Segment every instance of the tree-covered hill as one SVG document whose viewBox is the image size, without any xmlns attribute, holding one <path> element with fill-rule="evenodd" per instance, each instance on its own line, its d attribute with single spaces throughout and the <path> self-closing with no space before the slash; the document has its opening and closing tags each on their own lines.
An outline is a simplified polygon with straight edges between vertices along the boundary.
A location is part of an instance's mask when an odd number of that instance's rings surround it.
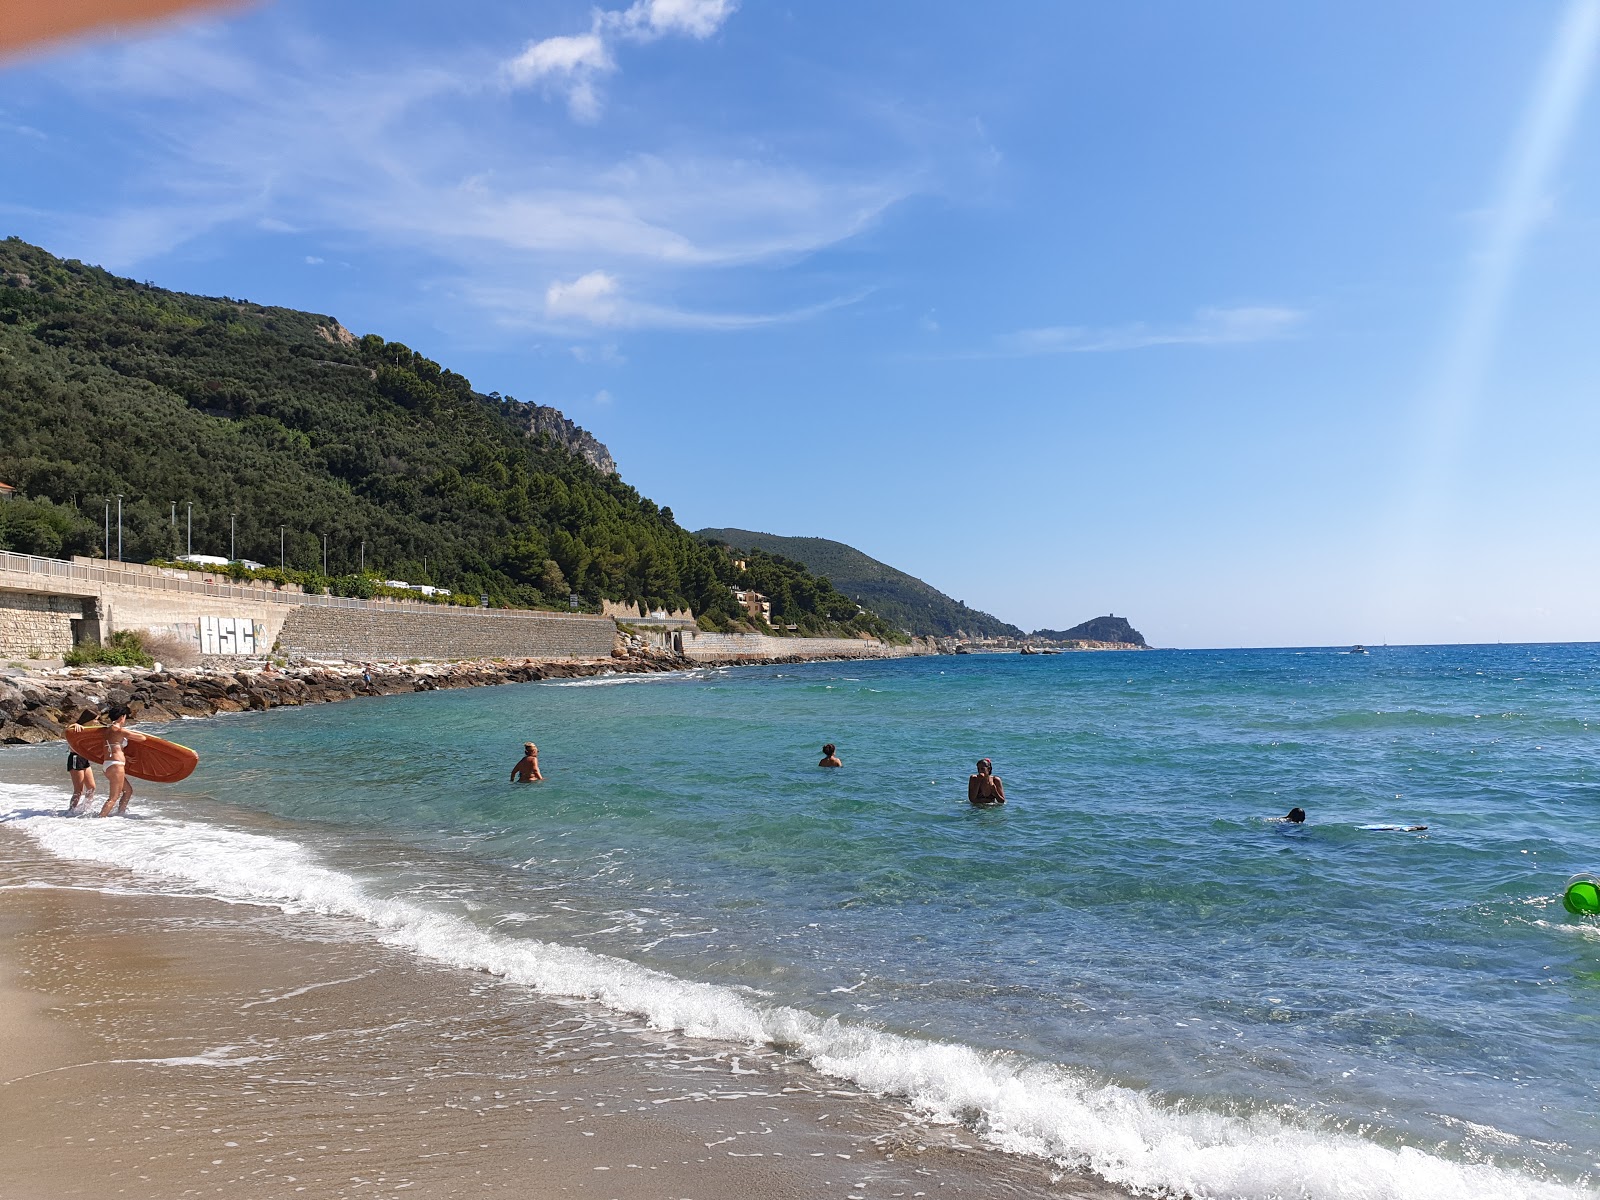
<svg viewBox="0 0 1600 1200">
<path fill-rule="evenodd" d="M 1036 630 L 1031 636 L 1051 641 L 1089 640 L 1147 646 L 1144 636 L 1124 618 L 1107 615 L 1089 620 L 1067 630 Z"/>
<path fill-rule="evenodd" d="M 331 317 L 239 301 L 176 293 L 52 256 L 13 237 L 0 243 L 0 476 L 25 498 L 0 503 L 0 546 L 47 555 L 103 553 L 103 504 L 122 498 L 123 557 L 140 560 L 185 552 L 189 506 L 193 507 L 193 551 L 279 563 L 280 530 L 287 566 L 321 576 L 326 538 L 328 578 L 355 573 L 362 563 L 381 574 L 491 597 L 500 604 L 566 606 L 569 594 L 693 609 L 721 629 L 745 623 L 729 587 L 756 585 L 725 554 L 698 540 L 616 475 L 604 447 L 553 411 L 474 390 L 468 380 L 407 347 L 372 335 L 354 339 Z M 774 614 L 811 632 L 889 632 L 891 627 L 803 570 L 786 592 L 791 611 Z"/>
<path fill-rule="evenodd" d="M 797 562 L 893 624 L 918 636 L 952 636 L 960 632 L 973 636 L 1022 636 L 1022 630 L 989 614 L 968 607 L 921 580 L 881 562 L 848 545 L 823 538 L 781 536 L 733 528 L 707 529 L 696 531 L 697 538 L 746 550 L 761 550 Z"/>
</svg>

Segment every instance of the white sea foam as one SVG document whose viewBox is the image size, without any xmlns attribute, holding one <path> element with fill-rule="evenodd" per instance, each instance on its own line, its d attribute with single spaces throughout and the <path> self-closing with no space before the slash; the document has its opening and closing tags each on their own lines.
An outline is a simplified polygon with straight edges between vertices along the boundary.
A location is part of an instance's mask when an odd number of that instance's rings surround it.
<svg viewBox="0 0 1600 1200">
<path fill-rule="evenodd" d="M 559 679 L 543 681 L 545 687 L 600 687 L 630 684 L 681 682 L 685 679 L 698 679 L 706 677 L 706 673 L 701 671 L 667 672 L 648 674 L 607 674 L 599 676 L 574 679 Z"/>
<path fill-rule="evenodd" d="M 1479 1163 L 1458 1162 L 1408 1147 L 1393 1149 L 1355 1136 L 1265 1115 L 1237 1116 L 1161 1102 L 1146 1093 L 1093 1079 L 1063 1067 L 956 1044 L 923 1041 L 754 999 L 739 990 L 689 981 L 580 948 L 505 935 L 417 903 L 378 895 L 355 876 L 322 865 L 307 848 L 292 841 L 155 815 L 145 821 L 68 821 L 39 813 L 58 798 L 53 790 L 15 785 L 0 793 L 0 820 L 60 858 L 104 864 L 229 899 L 355 919 L 383 942 L 437 962 L 494 974 L 553 996 L 591 999 L 663 1029 L 727 1041 L 777 1047 L 802 1055 L 821 1071 L 870 1092 L 902 1096 L 933 1121 L 968 1121 L 997 1148 L 1047 1158 L 1147 1193 L 1205 1198 L 1337 1200 L 1566 1200 L 1594 1193 Z"/>
</svg>

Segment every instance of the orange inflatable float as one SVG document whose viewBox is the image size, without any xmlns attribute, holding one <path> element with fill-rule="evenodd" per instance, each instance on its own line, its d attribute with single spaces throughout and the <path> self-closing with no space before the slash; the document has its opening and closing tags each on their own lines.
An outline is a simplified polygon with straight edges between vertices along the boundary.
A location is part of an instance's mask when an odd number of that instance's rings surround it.
<svg viewBox="0 0 1600 1200">
<path fill-rule="evenodd" d="M 187 778 L 198 766 L 199 756 L 193 749 L 146 733 L 141 740 L 130 739 L 125 749 L 127 775 L 152 782 L 173 783 Z M 95 725 L 66 730 L 65 738 L 73 750 L 96 764 L 103 764 L 105 757 L 105 726 Z"/>
</svg>

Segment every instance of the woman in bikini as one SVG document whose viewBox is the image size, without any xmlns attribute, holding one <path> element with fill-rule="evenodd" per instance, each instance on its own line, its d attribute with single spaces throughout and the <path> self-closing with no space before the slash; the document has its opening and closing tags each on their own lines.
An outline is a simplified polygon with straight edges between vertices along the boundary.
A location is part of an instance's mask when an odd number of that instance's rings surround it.
<svg viewBox="0 0 1600 1200">
<path fill-rule="evenodd" d="M 972 805 L 982 807 L 1003 805 L 1006 801 L 1002 780 L 993 774 L 993 766 L 990 759 L 984 758 L 977 761 L 977 773 L 969 777 L 968 798 Z"/>
<path fill-rule="evenodd" d="M 114 807 L 117 815 L 126 815 L 129 801 L 133 794 L 133 788 L 127 777 L 126 749 L 130 743 L 145 740 L 145 735 L 126 728 L 126 722 L 132 711 L 126 706 L 116 705 L 105 712 L 105 758 L 103 763 L 108 785 L 108 796 L 99 814 L 102 818 L 111 815 Z"/>
</svg>

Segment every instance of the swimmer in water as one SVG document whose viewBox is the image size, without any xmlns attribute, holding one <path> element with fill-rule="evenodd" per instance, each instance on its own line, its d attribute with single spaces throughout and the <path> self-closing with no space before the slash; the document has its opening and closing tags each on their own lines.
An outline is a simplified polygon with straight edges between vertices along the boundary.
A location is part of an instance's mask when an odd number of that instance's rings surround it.
<svg viewBox="0 0 1600 1200">
<path fill-rule="evenodd" d="M 993 766 L 990 759 L 984 758 L 977 762 L 977 772 L 969 777 L 968 798 L 970 804 L 980 807 L 999 806 L 1006 802 L 1002 780 L 993 774 Z"/>
<path fill-rule="evenodd" d="M 817 766 L 824 768 L 835 768 L 842 767 L 842 761 L 837 757 L 836 746 L 832 743 L 827 743 L 822 748 L 823 757 Z"/>
<path fill-rule="evenodd" d="M 1306 820 L 1306 814 L 1304 809 L 1299 807 L 1293 807 L 1284 817 L 1278 819 L 1282 822 L 1290 824 L 1304 824 Z"/>
<path fill-rule="evenodd" d="M 510 781 L 521 782 L 544 781 L 539 767 L 537 746 L 532 742 L 524 744 L 524 755 L 514 767 L 510 777 Z"/>
</svg>

